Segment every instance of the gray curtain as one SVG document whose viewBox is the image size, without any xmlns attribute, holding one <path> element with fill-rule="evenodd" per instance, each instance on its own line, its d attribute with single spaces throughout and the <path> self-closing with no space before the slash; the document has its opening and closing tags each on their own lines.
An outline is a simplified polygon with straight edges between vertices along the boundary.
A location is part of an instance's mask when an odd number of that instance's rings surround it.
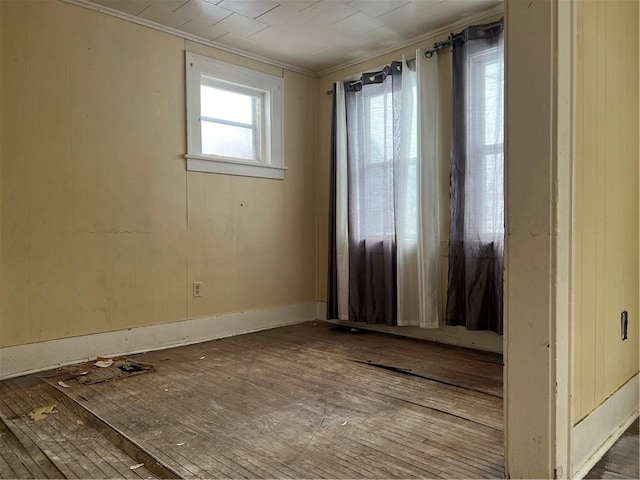
<svg viewBox="0 0 640 480">
<path fill-rule="evenodd" d="M 399 131 L 401 96 L 401 62 L 394 62 L 381 72 L 363 74 L 361 83 L 345 82 L 347 129 L 348 198 L 349 262 L 349 320 L 377 324 L 397 325 L 397 283 L 395 189 L 397 182 L 397 170 L 395 163 L 400 153 L 400 135 Z M 374 117 L 377 122 L 369 122 Z"/>
<path fill-rule="evenodd" d="M 336 179 L 337 157 L 337 149 L 336 130 L 337 126 L 336 109 L 336 91 L 335 86 L 332 97 L 331 147 L 330 153 L 329 210 L 328 264 L 327 289 L 327 308 L 326 319 L 335 319 L 339 318 L 338 311 L 338 283 L 337 260 L 336 221 Z"/>
<path fill-rule="evenodd" d="M 502 292 L 504 237 L 504 161 L 503 134 L 504 64 L 502 22 L 496 24 L 471 26 L 453 38 L 452 121 L 452 139 L 450 163 L 450 217 L 449 260 L 446 321 L 447 325 L 462 325 L 471 330 L 491 330 L 499 334 L 503 334 L 503 296 Z"/>
</svg>

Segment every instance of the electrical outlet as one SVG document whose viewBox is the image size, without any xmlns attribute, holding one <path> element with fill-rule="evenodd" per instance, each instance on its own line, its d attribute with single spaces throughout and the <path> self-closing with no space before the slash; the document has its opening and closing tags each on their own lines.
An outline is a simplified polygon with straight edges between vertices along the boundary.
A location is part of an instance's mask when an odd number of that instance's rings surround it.
<svg viewBox="0 0 640 480">
<path fill-rule="evenodd" d="M 625 311 L 621 312 L 621 337 L 623 341 L 628 339 L 628 334 L 627 336 L 628 327 L 628 313 L 625 309 Z"/>
<path fill-rule="evenodd" d="M 202 282 L 193 282 L 193 297 L 202 297 Z"/>
</svg>

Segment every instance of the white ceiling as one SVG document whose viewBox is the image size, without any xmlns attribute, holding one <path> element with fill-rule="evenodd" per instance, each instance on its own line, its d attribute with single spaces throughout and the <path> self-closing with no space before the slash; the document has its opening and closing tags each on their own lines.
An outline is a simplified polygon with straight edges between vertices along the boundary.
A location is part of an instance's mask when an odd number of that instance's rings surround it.
<svg viewBox="0 0 640 480">
<path fill-rule="evenodd" d="M 500 4 L 503 0 L 88 0 L 95 3 L 238 50 L 310 71 L 318 72 L 407 44 L 411 40 Z"/>
</svg>

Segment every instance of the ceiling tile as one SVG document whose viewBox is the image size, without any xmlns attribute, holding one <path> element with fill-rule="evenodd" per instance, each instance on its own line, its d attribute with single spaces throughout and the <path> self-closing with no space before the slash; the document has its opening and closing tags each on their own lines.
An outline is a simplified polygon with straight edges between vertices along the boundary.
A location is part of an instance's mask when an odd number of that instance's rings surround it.
<svg viewBox="0 0 640 480">
<path fill-rule="evenodd" d="M 488 0 L 448 0 L 426 10 L 429 22 L 427 26 L 427 30 L 433 30 L 445 24 L 455 22 L 463 21 L 467 17 L 496 6 L 502 1 Z"/>
<path fill-rule="evenodd" d="M 251 51 L 257 53 L 270 55 L 280 52 L 284 54 L 297 55 L 303 58 L 321 51 L 328 47 L 323 38 L 319 38 L 306 31 L 299 31 L 298 33 L 284 32 L 272 27 L 270 27 L 250 37 L 251 41 L 255 41 L 259 44 Z"/>
<path fill-rule="evenodd" d="M 380 27 L 384 24 L 374 17 L 372 17 L 362 12 L 359 12 L 335 23 L 334 26 L 338 31 L 352 35 L 360 35 Z"/>
<path fill-rule="evenodd" d="M 302 10 L 313 4 L 318 2 L 320 0 L 276 0 L 283 8 L 287 8 L 292 9 L 298 11 Z"/>
<path fill-rule="evenodd" d="M 448 0 L 428 8 L 428 12 L 439 17 L 441 19 L 447 19 L 447 22 L 451 22 L 458 18 L 463 18 L 466 16 L 472 15 L 497 6 L 503 3 L 502 0 Z"/>
<path fill-rule="evenodd" d="M 257 45 L 257 42 L 247 37 L 242 37 L 237 35 L 232 32 L 230 32 L 220 37 L 216 37 L 215 41 L 224 45 L 243 51 L 249 51 Z"/>
<path fill-rule="evenodd" d="M 180 0 L 178 5 L 173 8 L 170 2 L 155 2 L 152 4 L 138 15 L 140 17 L 172 28 L 176 28 L 183 24 L 188 20 L 183 15 L 175 14 L 173 10 L 177 10 L 181 6 L 185 4 L 189 0 Z"/>
<path fill-rule="evenodd" d="M 248 37 L 268 27 L 268 25 L 239 14 L 234 13 L 214 25 L 211 30 L 212 34 L 216 38 L 223 36 L 229 33 L 233 33 L 236 37 Z"/>
<path fill-rule="evenodd" d="M 233 13 L 225 9 L 204 0 L 188 0 L 190 1 L 177 9 L 173 14 L 180 17 L 183 21 L 185 23 L 191 20 L 196 20 L 199 22 L 213 24 L 222 20 Z"/>
<path fill-rule="evenodd" d="M 328 49 L 311 56 L 307 60 L 313 67 L 319 71 L 324 70 L 336 65 L 335 62 L 335 49 Z M 346 49 L 343 63 L 360 58 L 362 58 L 367 55 L 368 51 L 362 51 L 359 49 Z"/>
<path fill-rule="evenodd" d="M 377 50 L 386 49 L 392 46 L 397 45 L 404 41 L 406 37 L 395 29 L 388 26 L 383 26 L 368 33 L 368 37 L 373 47 L 379 49 Z"/>
<path fill-rule="evenodd" d="M 304 23 L 311 22 L 326 25 L 330 25 L 357 13 L 359 11 L 347 5 L 344 1 L 336 0 L 325 0 L 314 3 L 300 12 Z"/>
<path fill-rule="evenodd" d="M 351 0 L 348 4 L 352 7 L 374 17 L 377 17 L 411 2 L 409 0 L 374 0 L 376 1 L 368 0 Z"/>
<path fill-rule="evenodd" d="M 413 3 L 417 6 L 424 9 L 433 7 L 434 6 L 440 3 L 442 3 L 446 0 L 411 0 L 411 3 Z"/>
<path fill-rule="evenodd" d="M 232 11 L 253 19 L 279 6 L 279 3 L 269 0 L 254 0 L 250 1 L 242 0 L 224 0 L 217 4 L 218 6 Z"/>
<path fill-rule="evenodd" d="M 152 0 L 152 4 L 163 8 L 169 10 L 174 11 L 180 7 L 188 2 L 190 0 Z"/>
<path fill-rule="evenodd" d="M 265 23 L 283 30 L 291 30 L 295 28 L 303 22 L 303 17 L 300 12 L 295 3 L 283 4 L 276 8 L 258 17 L 258 21 Z"/>
<path fill-rule="evenodd" d="M 386 25 L 396 30 L 402 31 L 416 36 L 424 34 L 428 32 L 429 19 L 428 10 L 419 7 L 413 3 L 409 3 L 376 18 Z"/>
<path fill-rule="evenodd" d="M 184 24 L 179 29 L 191 34 L 202 37 L 206 39 L 213 40 L 214 38 L 212 31 L 212 24 L 198 20 L 191 20 Z"/>
<path fill-rule="evenodd" d="M 134 15 L 138 14 L 149 6 L 152 2 L 149 0 L 94 0 L 94 4 L 95 3 L 129 14 Z"/>
</svg>

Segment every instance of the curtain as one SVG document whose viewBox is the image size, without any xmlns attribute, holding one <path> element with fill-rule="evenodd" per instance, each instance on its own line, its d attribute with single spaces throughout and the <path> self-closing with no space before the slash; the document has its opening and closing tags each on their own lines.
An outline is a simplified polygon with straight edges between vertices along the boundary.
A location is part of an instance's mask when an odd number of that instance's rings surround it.
<svg viewBox="0 0 640 480">
<path fill-rule="evenodd" d="M 471 330 L 492 330 L 502 335 L 503 330 L 502 311 L 503 302 L 502 289 L 504 238 L 504 173 L 503 122 L 504 60 L 502 26 L 500 22 L 498 29 L 479 25 L 469 27 L 454 37 L 452 60 L 452 121 L 453 125 L 450 163 L 450 213 L 449 258 L 446 323 L 450 325 L 462 325 Z"/>
<path fill-rule="evenodd" d="M 439 324 L 439 225 L 437 147 L 437 58 L 425 59 L 423 50 L 417 50 L 415 61 L 394 62 L 379 72 L 365 73 L 360 81 L 339 83 L 334 86 L 330 183 L 329 267 L 327 317 L 391 325 L 415 325 L 427 328 L 437 328 Z"/>
<path fill-rule="evenodd" d="M 397 229 L 398 299 L 398 326 L 414 325 L 426 328 L 437 328 L 439 324 L 440 284 L 439 180 L 437 152 L 437 96 L 438 92 L 437 73 L 438 55 L 426 59 L 423 49 L 417 49 L 415 62 L 403 62 L 402 93 L 402 110 L 401 151 L 398 161 L 399 182 L 396 191 L 398 195 L 397 207 L 398 213 Z"/>
<path fill-rule="evenodd" d="M 396 250 L 396 220 L 394 187 L 397 181 L 395 163 L 400 151 L 400 135 L 402 68 L 400 62 L 394 62 L 382 72 L 365 73 L 359 83 L 345 82 L 347 138 L 349 265 L 349 319 L 358 322 L 393 325 L 397 325 L 397 305 L 396 282 L 397 267 Z"/>
<path fill-rule="evenodd" d="M 336 88 L 337 84 L 334 84 L 332 99 L 331 140 L 330 155 L 329 194 L 328 248 L 327 289 L 327 302 L 326 319 L 339 319 L 338 298 L 338 280 L 337 257 L 337 245 L 338 239 L 336 229 L 336 221 L 337 210 L 336 206 L 337 196 L 337 184 L 336 180 L 337 172 L 337 144 L 336 131 L 337 117 Z"/>
<path fill-rule="evenodd" d="M 329 259 L 327 293 L 327 319 L 335 319 L 348 320 L 348 303 L 349 283 L 348 279 L 349 265 L 348 221 L 347 212 L 347 142 L 345 94 L 343 83 L 335 83 L 333 91 L 331 137 L 330 166 L 329 219 Z"/>
</svg>

